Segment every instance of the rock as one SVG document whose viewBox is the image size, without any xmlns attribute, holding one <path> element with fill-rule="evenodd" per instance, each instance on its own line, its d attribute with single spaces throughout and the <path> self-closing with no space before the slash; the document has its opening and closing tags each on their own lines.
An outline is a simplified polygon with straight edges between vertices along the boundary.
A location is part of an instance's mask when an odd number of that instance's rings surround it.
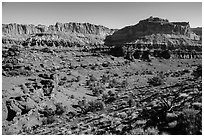
<svg viewBox="0 0 204 137">
<path fill-rule="evenodd" d="M 50 114 L 49 114 L 47 115 L 51 115 L 51 113 L 53 113 L 55 110 L 56 112 L 56 107 L 53 102 L 54 101 L 52 101 L 47 98 L 45 98 L 41 104 L 39 104 L 38 110 L 42 112 L 44 112 L 46 113 L 49 111 L 50 113 Z M 47 112 L 46 112 L 45 111 L 47 111 Z"/>
<path fill-rule="evenodd" d="M 104 67 L 108 67 L 110 64 L 110 62 L 103 62 L 102 65 Z"/>
<path fill-rule="evenodd" d="M 122 124 L 118 126 L 117 126 L 115 130 L 121 132 L 125 126 L 126 125 L 122 125 Z"/>
<path fill-rule="evenodd" d="M 184 98 L 189 96 L 189 95 L 185 93 L 181 93 L 179 96 L 179 97 L 183 97 Z"/>
<path fill-rule="evenodd" d="M 26 125 L 25 125 L 27 129 L 32 129 L 33 127 L 40 126 L 42 123 L 39 119 L 38 117 L 30 116 L 27 122 L 26 121 Z"/>
<path fill-rule="evenodd" d="M 194 102 L 193 104 L 192 102 L 192 106 L 196 109 L 202 109 L 202 103 L 198 102 Z"/>
<path fill-rule="evenodd" d="M 196 27 L 198 28 L 191 28 L 191 29 L 193 32 L 201 37 L 202 37 L 202 28 L 200 27 Z"/>
<path fill-rule="evenodd" d="M 144 125 L 148 122 L 145 120 L 137 120 L 136 123 L 138 125 Z"/>
<path fill-rule="evenodd" d="M 5 133 L 7 135 L 16 135 L 20 133 L 22 129 L 22 126 L 21 126 L 16 123 L 17 124 L 14 124 L 10 125 Z"/>
<path fill-rule="evenodd" d="M 6 102 L 2 100 L 2 121 L 6 120 L 8 116 L 8 110 L 6 104 Z"/>
<path fill-rule="evenodd" d="M 173 121 L 177 119 L 178 117 L 178 115 L 174 113 L 167 113 L 166 118 L 166 120 L 170 122 L 171 121 Z"/>
<path fill-rule="evenodd" d="M 133 119 L 138 117 L 139 116 L 138 113 L 135 112 L 131 114 L 132 118 Z"/>
<path fill-rule="evenodd" d="M 24 95 L 25 95 L 21 89 L 20 87 L 14 87 L 14 89 L 9 91 L 10 95 L 10 97 L 15 98 L 16 97 L 20 97 Z"/>
<path fill-rule="evenodd" d="M 20 133 L 24 130 L 24 131 L 27 130 L 31 130 L 33 127 L 41 125 L 42 123 L 43 122 L 39 121 L 39 115 L 34 114 L 32 113 L 33 114 L 19 116 L 14 118 L 14 123 L 10 125 L 8 129 L 7 130 L 6 134 L 16 135 Z"/>
<path fill-rule="evenodd" d="M 27 97 L 26 103 L 25 105 L 27 106 L 25 106 L 27 111 L 32 109 L 37 108 L 38 104 L 33 100 L 29 97 L 28 99 Z"/>
<path fill-rule="evenodd" d="M 173 121 L 173 122 L 168 123 L 168 126 L 171 128 L 173 128 L 177 126 L 178 122 L 177 121 Z"/>
<path fill-rule="evenodd" d="M 124 112 L 120 113 L 119 112 L 119 117 L 123 119 L 127 118 L 127 114 Z"/>
<path fill-rule="evenodd" d="M 13 23 L 14 24 L 2 24 L 3 42 L 4 43 L 21 43 L 19 42 L 26 40 L 23 43 L 24 46 L 30 46 L 39 45 L 44 46 L 46 45 L 51 47 L 52 46 L 57 46 L 62 45 L 63 47 L 73 45 L 83 45 L 90 44 L 88 45 L 104 44 L 103 40 L 104 40 L 106 36 L 112 34 L 115 30 L 107 28 L 103 26 L 86 23 L 76 23 L 72 22 L 68 23 L 60 23 L 58 22 L 54 25 L 47 26 L 43 25 L 39 25 L 37 26 L 30 24 L 32 25 L 25 25 Z M 15 37 L 18 36 L 17 40 L 12 38 Z M 30 35 L 34 35 L 31 38 Z"/>
<path fill-rule="evenodd" d="M 40 103 L 41 101 L 44 97 L 43 89 L 41 88 L 39 89 L 34 91 L 34 94 L 30 95 L 30 98 L 35 101 L 35 102 Z"/>
<path fill-rule="evenodd" d="M 24 83 L 23 85 L 22 83 L 21 87 L 23 91 L 23 93 L 27 94 L 28 92 L 29 94 L 29 90 Z"/>
<path fill-rule="evenodd" d="M 130 42 L 134 42 L 138 40 L 144 41 L 142 40 L 146 39 L 144 40 L 150 42 L 159 43 L 166 42 L 171 44 L 172 45 L 182 45 L 180 44 L 188 45 L 192 44 L 194 39 L 199 40 L 200 40 L 200 37 L 193 33 L 192 33 L 189 22 L 170 22 L 167 20 L 155 17 L 152 17 L 139 21 L 139 23 L 135 25 L 125 27 L 116 31 L 111 35 L 106 37 L 105 42 L 106 45 L 122 45 L 123 43 Z M 169 56 L 165 56 L 165 58 L 169 58 Z M 176 37 L 178 39 L 173 39 Z M 185 39 L 185 42 L 182 40 Z"/>
</svg>

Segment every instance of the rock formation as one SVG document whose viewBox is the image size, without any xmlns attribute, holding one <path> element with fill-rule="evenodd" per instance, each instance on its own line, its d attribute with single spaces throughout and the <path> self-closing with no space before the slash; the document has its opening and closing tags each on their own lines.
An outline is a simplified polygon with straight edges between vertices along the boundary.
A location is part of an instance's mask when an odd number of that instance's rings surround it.
<svg viewBox="0 0 204 137">
<path fill-rule="evenodd" d="M 196 35 L 200 36 L 201 39 L 202 37 L 202 27 L 199 27 L 195 28 L 191 28 L 191 29 Z"/>
<path fill-rule="evenodd" d="M 157 17 L 154 18 L 152 17 L 149 18 L 144 20 L 139 21 L 139 23 L 135 25 L 131 26 L 127 26 L 113 33 L 113 35 L 108 36 L 105 40 L 105 44 L 108 45 L 113 45 L 122 44 L 127 42 L 131 42 L 139 40 L 141 40 L 145 42 L 160 43 L 164 42 L 170 44 L 177 45 L 184 44 L 188 44 L 190 45 L 200 40 L 200 39 L 201 38 L 191 31 L 189 22 L 169 22 L 168 20 L 159 18 Z"/>
<path fill-rule="evenodd" d="M 67 43 L 72 44 L 86 45 L 87 44 L 93 45 L 98 44 L 103 44 L 103 41 L 107 35 L 111 35 L 114 31 L 113 29 L 110 29 L 103 26 L 90 24 L 88 23 L 60 23 L 58 22 L 54 25 L 47 26 L 43 25 L 40 25 L 36 26 L 31 24 L 29 25 L 15 24 L 17 23 L 11 24 L 3 24 L 2 27 L 2 31 L 3 37 L 2 39 L 3 43 L 16 43 L 20 41 L 24 41 L 29 39 L 30 42 L 40 41 L 44 38 L 41 37 L 44 37 L 45 41 L 53 40 L 54 37 L 54 41 L 61 41 L 58 39 L 62 39 L 66 41 Z"/>
</svg>

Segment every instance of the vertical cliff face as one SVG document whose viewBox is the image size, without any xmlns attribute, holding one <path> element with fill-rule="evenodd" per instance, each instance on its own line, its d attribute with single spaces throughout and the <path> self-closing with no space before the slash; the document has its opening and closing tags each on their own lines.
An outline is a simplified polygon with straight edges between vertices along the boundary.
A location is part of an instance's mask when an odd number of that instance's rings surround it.
<svg viewBox="0 0 204 137">
<path fill-rule="evenodd" d="M 103 26 L 100 26 L 87 23 L 76 23 L 72 22 L 74 23 L 64 23 L 66 24 L 61 23 L 57 23 L 54 25 L 50 25 L 48 28 L 49 31 L 53 31 L 57 32 L 55 31 L 62 32 L 71 32 L 75 33 L 90 34 L 99 35 L 104 36 L 112 34 L 112 32 L 115 30 L 112 30 Z"/>
<path fill-rule="evenodd" d="M 202 27 L 199 27 L 195 28 L 191 28 L 191 29 L 194 33 L 202 38 Z"/>
<path fill-rule="evenodd" d="M 107 45 L 112 44 L 112 45 L 117 44 L 119 44 L 127 42 L 131 42 L 141 38 L 141 37 L 153 35 L 162 34 L 161 36 L 169 35 L 167 36 L 169 37 L 170 35 L 177 36 L 182 36 L 182 38 L 185 37 L 188 39 L 199 40 L 198 36 L 197 36 L 191 31 L 189 22 L 169 22 L 168 20 L 164 19 L 150 17 L 150 18 L 143 20 L 139 21 L 139 23 L 135 25 L 125 27 L 120 30 L 117 31 L 110 36 L 106 38 L 105 42 Z M 166 40 L 166 36 L 162 39 Z"/>
<path fill-rule="evenodd" d="M 3 42 L 13 41 L 14 39 L 17 41 L 21 40 L 24 41 L 33 35 L 40 34 L 38 33 L 45 34 L 47 33 L 55 35 L 54 37 L 56 37 L 56 33 L 58 35 L 57 39 L 62 39 L 68 42 L 69 43 L 73 43 L 81 45 L 92 44 L 90 45 L 101 44 L 105 43 L 103 42 L 105 38 L 107 35 L 111 35 L 114 31 L 114 30 L 103 26 L 90 24 L 91 23 L 73 23 L 75 22 L 67 23 L 60 23 L 58 22 L 54 25 L 48 25 L 50 26 L 40 25 L 37 26 L 33 25 L 25 25 L 19 24 L 13 23 L 15 24 L 3 24 L 2 26 Z M 37 37 L 36 36 L 35 40 L 40 39 L 42 38 Z M 53 38 L 49 36 L 49 41 Z M 46 39 L 46 35 L 44 38 Z"/>
<path fill-rule="evenodd" d="M 114 30 L 107 28 L 103 26 L 95 25 L 87 23 L 63 23 L 65 24 L 57 22 L 55 25 L 51 25 L 47 27 L 48 26 L 42 25 L 37 25 L 39 26 L 31 25 L 25 25 L 13 23 L 14 24 L 3 24 L 2 26 L 2 30 L 3 34 L 13 34 L 17 35 L 26 34 L 31 34 L 47 32 L 69 32 L 87 34 L 91 34 L 104 36 L 112 34 Z"/>
<path fill-rule="evenodd" d="M 24 25 L 13 23 L 15 24 L 3 24 L 2 27 L 2 33 L 4 34 L 19 35 L 26 34 L 30 34 L 39 33 L 45 31 L 46 29 L 40 26 L 28 25 Z"/>
</svg>

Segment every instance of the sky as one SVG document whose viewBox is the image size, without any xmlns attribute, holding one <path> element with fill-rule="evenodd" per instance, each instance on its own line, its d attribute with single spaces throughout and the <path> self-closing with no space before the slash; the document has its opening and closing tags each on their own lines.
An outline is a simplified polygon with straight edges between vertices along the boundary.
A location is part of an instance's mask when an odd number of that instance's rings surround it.
<svg viewBox="0 0 204 137">
<path fill-rule="evenodd" d="M 200 2 L 143 2 L 97 2 L 93 3 L 89 2 L 79 2 L 75 3 L 67 2 L 37 2 L 33 3 L 29 2 L 28 3 L 22 2 L 2 2 L 2 23 L 5 24 L 11 23 L 28 24 L 32 24 L 36 25 L 40 24 L 47 25 L 52 25 L 58 22 L 64 23 L 73 22 L 85 23 L 86 22 L 98 25 L 102 25 L 114 29 L 119 29 L 128 26 L 137 24 L 141 20 L 145 19 L 151 16 L 156 17 L 167 19 L 171 22 L 175 21 L 190 22 L 191 27 L 202 27 L 202 3 Z"/>
</svg>

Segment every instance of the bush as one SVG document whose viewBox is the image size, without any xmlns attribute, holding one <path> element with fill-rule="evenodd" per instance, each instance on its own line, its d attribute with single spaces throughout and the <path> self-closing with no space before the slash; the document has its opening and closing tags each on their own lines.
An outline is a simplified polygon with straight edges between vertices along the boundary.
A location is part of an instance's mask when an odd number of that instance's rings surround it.
<svg viewBox="0 0 204 137">
<path fill-rule="evenodd" d="M 198 65 L 196 69 L 193 71 L 192 75 L 196 78 L 200 77 L 201 75 L 202 77 L 202 65 Z"/>
<path fill-rule="evenodd" d="M 78 104 L 79 105 L 81 109 L 81 113 L 86 114 L 89 112 L 94 112 L 99 111 L 104 109 L 104 103 L 101 101 L 97 100 L 86 102 L 84 99 L 83 101 L 79 101 Z"/>
<path fill-rule="evenodd" d="M 160 56 L 165 59 L 169 59 L 171 56 L 170 52 L 168 51 L 170 50 L 165 50 L 163 51 L 162 51 Z"/>
<path fill-rule="evenodd" d="M 116 79 L 112 79 L 109 83 L 109 87 L 111 88 L 116 87 L 118 87 L 119 83 L 120 84 Z"/>
<path fill-rule="evenodd" d="M 127 80 L 123 80 L 121 84 L 122 89 L 123 88 L 125 88 L 129 85 L 128 84 Z"/>
<path fill-rule="evenodd" d="M 88 112 L 92 112 L 99 111 L 104 109 L 104 103 L 101 101 L 90 101 L 88 102 L 88 106 L 87 110 Z"/>
<path fill-rule="evenodd" d="M 104 94 L 102 96 L 102 101 L 106 104 L 112 103 L 112 102 L 116 100 L 116 95 L 112 93 L 108 92 L 110 93 Z"/>
<path fill-rule="evenodd" d="M 191 109 L 193 110 L 190 109 L 188 110 L 184 110 L 182 114 L 183 115 L 180 115 L 178 122 L 177 127 L 180 127 L 182 131 L 186 134 L 191 135 L 201 135 L 202 133 L 202 114 L 201 112 L 197 113 L 196 114 L 195 110 Z"/>
<path fill-rule="evenodd" d="M 97 96 L 101 96 L 99 95 L 102 94 L 104 92 L 105 88 L 101 86 L 96 86 L 98 87 L 93 87 L 92 90 L 93 95 Z"/>
<path fill-rule="evenodd" d="M 110 76 L 108 75 L 104 75 L 102 76 L 100 81 L 105 84 L 106 83 L 108 83 L 110 79 Z"/>
<path fill-rule="evenodd" d="M 61 115 L 66 111 L 66 107 L 61 104 L 63 103 L 59 103 L 55 104 L 56 108 L 55 113 L 57 115 Z"/>
<path fill-rule="evenodd" d="M 125 50 L 123 47 L 119 46 L 116 46 L 110 50 L 110 54 L 116 57 L 120 57 L 124 56 L 126 51 Z"/>
<path fill-rule="evenodd" d="M 39 110 L 40 113 L 44 115 L 44 117 L 54 116 L 53 115 L 55 114 L 55 110 L 52 110 L 54 109 L 47 107 L 49 106 L 45 106 L 42 110 Z"/>
<path fill-rule="evenodd" d="M 49 116 L 47 117 L 42 120 L 42 124 L 45 125 L 54 123 L 56 120 L 54 116 Z"/>
<path fill-rule="evenodd" d="M 79 82 L 81 79 L 81 77 L 79 76 L 77 76 L 75 82 Z"/>
<path fill-rule="evenodd" d="M 88 80 L 86 81 L 86 85 L 89 86 L 93 84 L 93 83 L 97 81 L 97 79 L 92 75 L 90 75 Z"/>
<path fill-rule="evenodd" d="M 163 78 L 159 77 L 160 76 L 155 76 L 155 77 L 148 79 L 147 83 L 150 83 L 148 84 L 154 86 L 158 86 L 162 84 L 163 84 Z"/>
</svg>

